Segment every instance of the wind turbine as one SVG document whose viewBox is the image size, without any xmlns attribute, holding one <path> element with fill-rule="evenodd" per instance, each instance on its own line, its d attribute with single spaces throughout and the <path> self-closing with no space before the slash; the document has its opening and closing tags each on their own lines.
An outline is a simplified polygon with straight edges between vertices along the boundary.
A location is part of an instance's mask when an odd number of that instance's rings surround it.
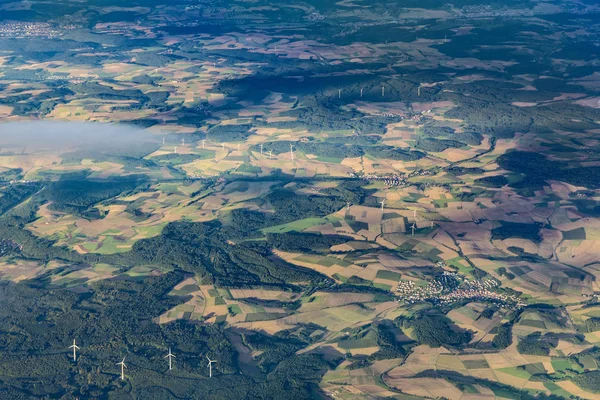
<svg viewBox="0 0 600 400">
<path fill-rule="evenodd" d="M 181 145 L 184 146 L 185 146 L 185 138 L 182 138 L 181 141 Z"/>
<path fill-rule="evenodd" d="M 338 98 L 341 98 L 341 89 L 338 89 Z"/>
<path fill-rule="evenodd" d="M 124 380 L 125 378 L 124 371 L 126 367 L 125 363 L 124 362 L 126 357 L 125 356 L 121 362 L 116 364 L 121 366 L 121 380 Z"/>
<path fill-rule="evenodd" d="M 413 218 L 416 219 L 417 215 L 416 210 L 413 210 Z"/>
<path fill-rule="evenodd" d="M 420 96 L 421 92 L 421 84 L 419 84 L 418 89 L 418 96 Z"/>
<path fill-rule="evenodd" d="M 222 143 L 222 150 L 225 150 L 225 145 L 226 144 Z"/>
<path fill-rule="evenodd" d="M 294 160 L 294 155 L 293 148 L 293 144 L 290 143 L 290 151 L 292 163 Z"/>
<path fill-rule="evenodd" d="M 165 145 L 166 138 L 163 136 L 162 140 L 162 144 Z"/>
<path fill-rule="evenodd" d="M 172 354 L 171 349 L 170 347 L 168 355 L 165 356 L 165 358 L 168 358 L 169 364 L 169 370 L 172 370 L 172 358 L 177 358 Z"/>
<path fill-rule="evenodd" d="M 217 361 L 210 360 L 210 359 L 207 355 L 206 357 L 208 360 L 209 373 L 209 377 L 212 377 L 212 363 L 216 363 Z"/>
<path fill-rule="evenodd" d="M 263 154 L 263 143 L 261 143 L 260 146 L 260 153 Z"/>
<path fill-rule="evenodd" d="M 384 97 L 385 93 L 385 88 L 382 84 L 382 97 Z"/>
<path fill-rule="evenodd" d="M 272 157 L 272 150 L 269 150 L 269 159 L 273 158 Z"/>
<path fill-rule="evenodd" d="M 416 226 L 414 222 L 411 226 L 412 231 L 412 235 L 413 237 L 415 232 Z"/>
<path fill-rule="evenodd" d="M 174 154 L 177 154 L 177 146 L 174 146 Z"/>
<path fill-rule="evenodd" d="M 206 140 L 202 140 L 202 149 L 205 149 L 205 144 Z"/>
<path fill-rule="evenodd" d="M 384 199 L 380 201 L 381 206 L 381 210 L 384 211 L 384 209 L 385 199 Z"/>
<path fill-rule="evenodd" d="M 351 206 L 350 202 L 347 202 L 347 207 L 346 207 L 348 211 L 350 208 L 350 204 Z"/>
<path fill-rule="evenodd" d="M 431 222 L 431 228 L 435 227 L 434 226 L 434 221 L 433 220 L 429 221 Z"/>
<path fill-rule="evenodd" d="M 362 99 L 363 95 L 363 89 L 365 88 L 361 88 L 360 91 L 360 96 Z"/>
<path fill-rule="evenodd" d="M 76 345 L 76 341 L 74 338 L 73 343 L 69 348 L 71 349 L 72 347 L 73 351 L 73 361 L 76 361 L 77 359 L 76 354 L 76 350 L 77 350 L 81 349 Z"/>
<path fill-rule="evenodd" d="M 237 151 L 240 151 L 240 145 L 238 142 L 237 147 Z"/>
</svg>

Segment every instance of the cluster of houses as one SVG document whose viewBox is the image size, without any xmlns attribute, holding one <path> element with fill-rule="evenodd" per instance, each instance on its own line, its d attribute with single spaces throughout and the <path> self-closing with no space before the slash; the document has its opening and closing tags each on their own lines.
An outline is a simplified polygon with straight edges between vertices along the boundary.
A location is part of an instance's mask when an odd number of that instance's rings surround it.
<svg viewBox="0 0 600 400">
<path fill-rule="evenodd" d="M 363 176 L 363 178 L 370 181 L 383 181 L 386 186 L 403 186 L 407 185 L 406 176 L 403 174 L 384 175 L 372 174 L 367 174 Z"/>
<path fill-rule="evenodd" d="M 508 295 L 496 290 L 501 282 L 495 279 L 471 280 L 465 278 L 461 275 L 452 272 L 444 271 L 442 275 L 424 285 L 419 285 L 412 281 L 408 281 L 404 280 L 399 282 L 396 290 L 399 296 L 401 301 L 410 304 L 426 301 L 433 302 L 437 304 L 449 304 L 466 300 L 474 300 L 490 302 L 505 307 L 520 307 L 524 305 L 518 299 L 515 295 Z"/>
<path fill-rule="evenodd" d="M 41 37 L 52 38 L 60 35 L 60 31 L 48 23 L 36 22 L 27 22 L 9 21 L 11 22 L 0 23 L 0 37 L 22 38 L 27 37 Z"/>
</svg>

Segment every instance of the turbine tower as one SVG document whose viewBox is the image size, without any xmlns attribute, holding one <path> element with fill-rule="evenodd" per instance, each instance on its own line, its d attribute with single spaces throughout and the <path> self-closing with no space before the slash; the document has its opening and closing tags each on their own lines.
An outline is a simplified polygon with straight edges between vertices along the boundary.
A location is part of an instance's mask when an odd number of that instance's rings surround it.
<svg viewBox="0 0 600 400">
<path fill-rule="evenodd" d="M 216 361 L 210 360 L 210 359 L 207 355 L 206 357 L 208 360 L 209 373 L 209 377 L 212 377 L 212 364 L 218 362 Z"/>
<path fill-rule="evenodd" d="M 76 351 L 80 349 L 76 344 L 76 340 L 74 338 L 73 343 L 69 348 L 71 349 L 72 347 L 73 351 L 73 361 L 75 362 L 77 360 Z"/>
<path fill-rule="evenodd" d="M 116 364 L 121 366 L 121 380 L 124 380 L 125 378 L 124 371 L 126 367 L 125 362 L 124 364 L 125 358 L 125 356 L 121 362 Z"/>
<path fill-rule="evenodd" d="M 168 358 L 169 364 L 169 370 L 172 370 L 172 358 L 177 358 L 172 354 L 171 349 L 170 347 L 168 355 L 165 356 L 165 358 Z"/>
</svg>

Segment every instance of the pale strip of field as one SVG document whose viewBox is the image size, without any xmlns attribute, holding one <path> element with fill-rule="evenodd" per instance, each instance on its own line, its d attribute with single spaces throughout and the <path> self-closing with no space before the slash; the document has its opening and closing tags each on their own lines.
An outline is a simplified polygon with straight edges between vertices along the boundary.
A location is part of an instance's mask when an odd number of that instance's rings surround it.
<svg viewBox="0 0 600 400">
<path fill-rule="evenodd" d="M 230 289 L 229 291 L 234 299 L 253 298 L 268 300 L 282 300 L 286 301 L 294 297 L 293 293 L 275 290 L 253 289 Z"/>
<path fill-rule="evenodd" d="M 70 281 L 76 281 L 84 279 L 86 284 L 101 280 L 113 278 L 120 269 L 118 267 L 106 264 L 98 264 L 90 268 L 82 269 L 77 270 L 65 275 L 52 275 L 50 278 L 53 283 L 58 285 L 63 284 L 68 285 Z"/>
<path fill-rule="evenodd" d="M 0 117 L 5 118 L 9 117 L 12 113 L 13 109 L 14 108 L 6 105 L 0 105 Z"/>
<path fill-rule="evenodd" d="M 444 379 L 424 378 L 411 378 L 389 379 L 389 378 L 385 380 L 388 385 L 400 389 L 404 392 L 412 395 L 430 398 L 439 398 L 443 397 L 452 400 L 460 400 L 464 394 L 453 385 Z"/>
<path fill-rule="evenodd" d="M 5 262 L 0 262 L 0 278 L 16 282 L 32 279 L 39 275 L 46 269 L 45 265 L 34 261 L 31 261 L 18 259 Z"/>
<path fill-rule="evenodd" d="M 289 321 L 285 321 L 281 319 L 277 319 L 275 320 L 264 321 L 250 322 L 246 322 L 236 323 L 235 327 L 240 328 L 247 329 L 265 333 L 271 335 L 273 335 L 280 331 L 294 328 L 297 325 L 293 323 L 289 323 Z"/>
<path fill-rule="evenodd" d="M 374 295 L 365 293 L 331 293 L 317 292 L 312 295 L 317 298 L 315 301 L 304 303 L 300 309 L 300 312 L 308 312 L 326 308 L 338 307 L 350 304 L 363 304 L 372 301 Z"/>
<path fill-rule="evenodd" d="M 437 360 L 436 364 L 438 368 L 451 370 L 456 371 L 466 370 L 466 368 L 459 358 L 457 356 L 450 354 L 440 354 Z"/>
<path fill-rule="evenodd" d="M 556 255 L 560 261 L 581 268 L 587 265 L 592 264 L 598 260 L 598 249 L 600 245 L 600 240 L 584 240 L 578 243 L 574 240 L 567 246 L 560 246 L 557 250 Z"/>
<path fill-rule="evenodd" d="M 570 381 L 559 381 L 555 383 L 563 389 L 570 393 L 583 399 L 596 400 L 599 398 L 598 394 L 594 394 L 586 391 L 582 389 L 572 382 Z"/>
<path fill-rule="evenodd" d="M 44 154 L 29 155 L 29 154 L 5 156 L 0 156 L 0 167 L 11 169 L 16 168 L 21 168 L 25 173 L 25 179 L 29 179 L 37 170 L 44 170 L 55 164 L 60 164 L 61 158 L 55 155 L 48 154 Z"/>
<path fill-rule="evenodd" d="M 502 353 L 493 354 L 491 353 L 489 354 L 484 354 L 483 357 L 487 361 L 490 368 L 496 370 L 496 369 L 513 367 L 516 365 L 512 361 L 508 360 Z"/>
<path fill-rule="evenodd" d="M 558 346 L 557 344 L 556 349 L 562 351 L 565 355 L 577 354 L 595 346 L 592 344 L 576 344 L 567 342 L 563 340 L 559 340 Z"/>
<path fill-rule="evenodd" d="M 315 323 L 326 328 L 331 331 L 339 331 L 345 328 L 359 326 L 369 322 L 376 315 L 391 309 L 397 307 L 397 303 L 391 302 L 374 305 L 375 311 L 368 311 L 357 305 L 348 305 L 339 307 L 335 307 L 293 315 L 283 318 L 282 322 L 288 325 L 295 325 L 299 323 Z"/>
</svg>

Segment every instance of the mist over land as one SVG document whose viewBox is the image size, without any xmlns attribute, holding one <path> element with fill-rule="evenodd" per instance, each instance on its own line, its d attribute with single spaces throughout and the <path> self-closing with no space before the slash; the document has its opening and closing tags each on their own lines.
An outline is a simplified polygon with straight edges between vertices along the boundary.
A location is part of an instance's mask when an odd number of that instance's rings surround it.
<svg viewBox="0 0 600 400">
<path fill-rule="evenodd" d="M 154 135 L 140 128 L 125 124 L 113 123 L 42 120 L 38 121 L 8 122 L 0 123 L 0 147 L 4 153 L 5 151 L 21 152 L 24 148 L 26 152 L 37 151 L 55 152 L 59 154 L 75 149 L 85 149 L 98 152 L 122 151 L 152 143 L 159 144 L 159 139 Z"/>
</svg>

